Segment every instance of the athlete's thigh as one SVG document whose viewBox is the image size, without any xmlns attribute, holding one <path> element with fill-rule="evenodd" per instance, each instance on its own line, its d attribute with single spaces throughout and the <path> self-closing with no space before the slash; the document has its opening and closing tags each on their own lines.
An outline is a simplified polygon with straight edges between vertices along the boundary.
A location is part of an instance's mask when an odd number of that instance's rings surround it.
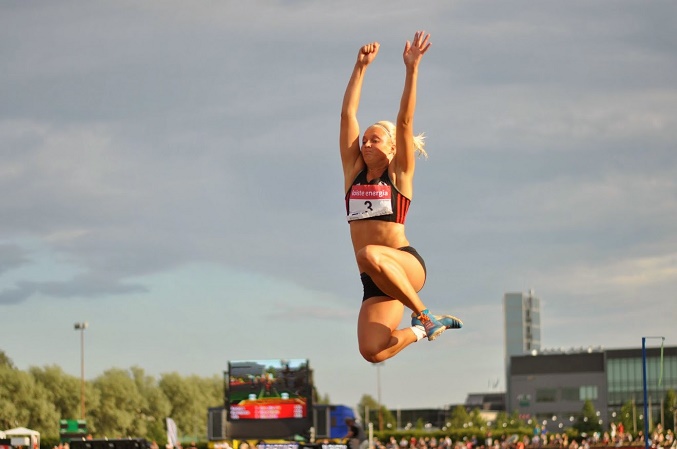
<svg viewBox="0 0 677 449">
<path fill-rule="evenodd" d="M 406 274 L 408 279 L 412 286 L 417 292 L 421 290 L 425 282 L 425 278 L 426 276 L 424 268 L 416 257 L 410 253 L 398 249 L 382 246 L 380 250 L 382 254 L 395 260 L 402 268 Z"/>
<path fill-rule="evenodd" d="M 404 307 L 402 303 L 395 299 L 387 297 L 372 297 L 362 302 L 359 314 L 358 323 L 358 340 L 380 338 L 389 340 L 392 332 L 397 329 L 402 319 L 404 311 Z"/>
</svg>

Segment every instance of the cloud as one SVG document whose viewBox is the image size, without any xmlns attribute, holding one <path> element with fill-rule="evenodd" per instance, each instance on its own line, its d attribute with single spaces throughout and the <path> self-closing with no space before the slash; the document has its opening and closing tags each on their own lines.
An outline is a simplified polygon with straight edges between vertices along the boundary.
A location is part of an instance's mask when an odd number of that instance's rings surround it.
<svg viewBox="0 0 677 449">
<path fill-rule="evenodd" d="M 0 305 L 11 313 L 45 314 L 36 328 L 52 330 L 54 321 L 71 321 L 74 311 L 100 318 L 101 339 L 131 319 L 160 336 L 170 321 L 202 328 L 199 336 L 183 334 L 174 343 L 200 360 L 202 347 L 224 354 L 270 347 L 253 336 L 245 348 L 221 337 L 223 318 L 251 313 L 270 324 L 304 319 L 304 327 L 275 336 L 288 347 L 317 354 L 312 363 L 337 349 L 359 357 L 356 348 L 332 341 L 317 349 L 306 335 L 331 331 L 352 338 L 362 290 L 345 216 L 343 182 L 337 145 L 340 103 L 360 44 L 378 39 L 382 50 L 365 78 L 359 117 L 362 124 L 396 117 L 404 75 L 401 51 L 418 26 L 431 32 L 433 45 L 420 70 L 415 130 L 426 133 L 430 160 L 418 161 L 413 202 L 407 221 L 407 237 L 425 258 L 430 273 L 421 295 L 432 310 L 460 315 L 467 327 L 440 343 L 462 360 L 478 349 L 500 359 L 500 302 L 504 292 L 535 288 L 548 318 L 544 336 L 561 344 L 599 344 L 631 338 L 616 324 L 630 322 L 648 306 L 668 309 L 674 301 L 677 206 L 676 187 L 677 98 L 674 18 L 677 6 L 674 2 L 557 3 L 516 1 L 498 3 L 448 2 L 422 7 L 403 0 L 373 3 L 371 14 L 356 0 L 331 5 L 312 1 L 204 2 L 187 7 L 184 2 L 83 4 L 66 2 L 2 5 L 0 39 L 5 69 L 0 74 L 0 190 Z M 406 370 L 423 354 L 439 358 L 438 345 L 421 345 L 392 363 Z M 127 360 L 117 339 L 101 352 L 101 363 Z M 169 313 L 150 326 L 144 315 L 161 307 Z M 46 351 L 25 363 L 39 363 L 59 351 Z M 52 340 L 37 332 L 30 347 L 45 347 L 38 339 Z M 670 329 L 665 313 L 651 323 Z M 469 376 L 458 385 L 475 385 Z"/>
<path fill-rule="evenodd" d="M 27 253 L 21 246 L 14 244 L 0 244 L 0 275 L 6 272 L 26 264 L 30 263 L 30 259 L 27 254 Z"/>
<path fill-rule="evenodd" d="M 0 304 L 15 304 L 30 299 L 33 295 L 40 294 L 54 298 L 76 298 L 80 297 L 95 298 L 103 296 L 120 295 L 135 293 L 147 293 L 147 288 L 139 284 L 128 284 L 115 279 L 104 278 L 100 273 L 79 276 L 67 281 L 34 282 L 28 281 L 19 282 L 15 288 L 11 288 L 0 291 Z"/>
</svg>

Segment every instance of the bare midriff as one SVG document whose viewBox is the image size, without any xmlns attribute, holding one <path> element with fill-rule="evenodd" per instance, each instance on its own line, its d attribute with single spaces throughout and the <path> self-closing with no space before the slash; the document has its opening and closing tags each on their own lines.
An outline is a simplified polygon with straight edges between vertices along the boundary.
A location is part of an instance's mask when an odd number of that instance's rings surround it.
<svg viewBox="0 0 677 449">
<path fill-rule="evenodd" d="M 351 237 L 355 253 L 368 245 L 380 245 L 393 248 L 408 247 L 409 243 L 405 235 L 405 228 L 404 224 L 374 220 L 356 220 L 349 223 L 350 227 Z"/>
</svg>

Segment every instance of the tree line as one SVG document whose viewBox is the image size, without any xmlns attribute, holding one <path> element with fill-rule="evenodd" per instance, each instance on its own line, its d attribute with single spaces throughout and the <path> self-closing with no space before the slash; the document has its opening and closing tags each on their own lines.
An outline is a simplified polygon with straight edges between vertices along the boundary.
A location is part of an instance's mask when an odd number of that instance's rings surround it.
<svg viewBox="0 0 677 449">
<path fill-rule="evenodd" d="M 207 433 L 207 408 L 224 406 L 224 380 L 219 374 L 212 377 L 184 376 L 177 373 L 162 374 L 157 378 L 147 375 L 142 368 L 136 366 L 127 370 L 115 368 L 109 369 L 99 376 L 85 382 L 85 415 L 88 431 L 95 438 L 111 438 L 138 437 L 156 441 L 161 444 L 166 441 L 165 417 L 170 417 L 176 422 L 180 436 L 187 439 L 204 440 Z M 66 373 L 58 366 L 31 367 L 26 371 L 17 369 L 10 358 L 0 349 L 0 430 L 18 427 L 26 427 L 40 432 L 43 439 L 57 440 L 59 436 L 59 421 L 63 419 L 81 419 L 81 379 Z"/>
<path fill-rule="evenodd" d="M 490 422 L 485 419 L 478 408 L 468 411 L 465 406 L 459 405 L 449 410 L 445 418 L 445 422 L 439 429 L 442 433 L 466 436 L 476 433 L 485 434 L 492 432 L 496 434 L 506 433 L 529 433 L 540 424 L 522 416 L 516 411 L 509 413 L 504 411 L 498 412 L 494 420 Z M 611 423 L 622 424 L 627 431 L 636 435 L 644 429 L 644 419 L 642 406 L 630 401 L 625 403 L 616 414 L 608 417 L 609 422 L 601 422 L 598 412 L 590 400 L 585 400 L 574 420 L 567 423 L 562 430 L 575 436 L 608 430 Z M 388 436 L 412 429 L 425 430 L 428 424 L 420 420 L 414 423 L 398 423 L 392 411 L 369 395 L 363 395 L 358 405 L 358 413 L 365 424 L 371 422 L 382 436 Z M 660 403 L 659 413 L 653 415 L 649 424 L 650 432 L 659 423 L 664 430 L 675 431 L 677 404 L 677 392 L 673 389 L 668 389 Z"/>
<path fill-rule="evenodd" d="M 162 374 L 157 378 L 147 375 L 142 368 L 136 366 L 126 370 L 113 367 L 94 379 L 85 382 L 85 416 L 89 433 L 96 438 L 114 438 L 137 437 L 161 443 L 166 441 L 165 417 L 170 417 L 176 422 L 180 438 L 204 442 L 207 432 L 207 409 L 224 405 L 224 378 L 218 374 L 211 377 L 183 376 L 177 373 Z M 27 427 L 40 432 L 42 439 L 55 440 L 59 439 L 59 421 L 63 419 L 79 419 L 81 379 L 66 373 L 58 366 L 31 367 L 26 371 L 17 369 L 10 358 L 0 349 L 0 430 L 16 427 Z M 447 417 L 448 428 L 439 430 L 450 432 L 504 430 L 533 428 L 533 424 L 522 419 L 517 412 L 512 413 L 500 412 L 492 423 L 485 421 L 477 408 L 468 412 L 464 406 L 456 406 Z M 356 410 L 363 422 L 371 422 L 385 434 L 398 430 L 396 418 L 384 404 L 380 404 L 369 395 L 364 395 Z M 591 402 L 587 400 L 570 428 L 578 433 L 599 431 L 608 427 L 609 423 L 601 423 Z M 668 390 L 662 402 L 662 416 L 654 416 L 649 428 L 661 421 L 665 429 L 674 430 L 677 395 L 674 390 Z M 622 423 L 628 431 L 643 429 L 643 417 L 634 403 L 626 403 L 613 419 L 617 424 Z M 313 386 L 313 402 L 323 404 L 331 403 L 328 395 L 321 396 Z M 409 430 L 425 428 L 426 423 L 415 422 Z"/>
</svg>

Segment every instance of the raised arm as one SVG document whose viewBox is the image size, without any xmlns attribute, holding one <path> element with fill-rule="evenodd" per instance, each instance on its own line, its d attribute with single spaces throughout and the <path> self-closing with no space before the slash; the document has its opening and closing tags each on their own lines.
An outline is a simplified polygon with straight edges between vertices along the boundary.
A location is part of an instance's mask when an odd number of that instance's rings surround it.
<svg viewBox="0 0 677 449">
<path fill-rule="evenodd" d="M 402 182 L 397 182 L 406 190 L 410 190 L 415 166 L 415 154 L 416 150 L 414 144 L 413 125 L 416 102 L 418 67 L 422 57 L 431 45 L 429 41 L 430 35 L 422 31 L 417 31 L 412 42 L 406 41 L 403 56 L 406 71 L 404 87 L 396 123 L 396 144 L 395 169 L 399 180 L 409 185 L 409 189 Z"/>
<path fill-rule="evenodd" d="M 367 66 L 374 60 L 378 52 L 380 44 L 377 42 L 372 42 L 361 47 L 345 92 L 342 105 L 341 115 L 339 143 L 344 175 L 347 179 L 355 170 L 356 166 L 361 159 L 359 138 L 360 134 L 359 126 L 357 118 L 357 113 L 359 105 L 363 81 Z"/>
</svg>

